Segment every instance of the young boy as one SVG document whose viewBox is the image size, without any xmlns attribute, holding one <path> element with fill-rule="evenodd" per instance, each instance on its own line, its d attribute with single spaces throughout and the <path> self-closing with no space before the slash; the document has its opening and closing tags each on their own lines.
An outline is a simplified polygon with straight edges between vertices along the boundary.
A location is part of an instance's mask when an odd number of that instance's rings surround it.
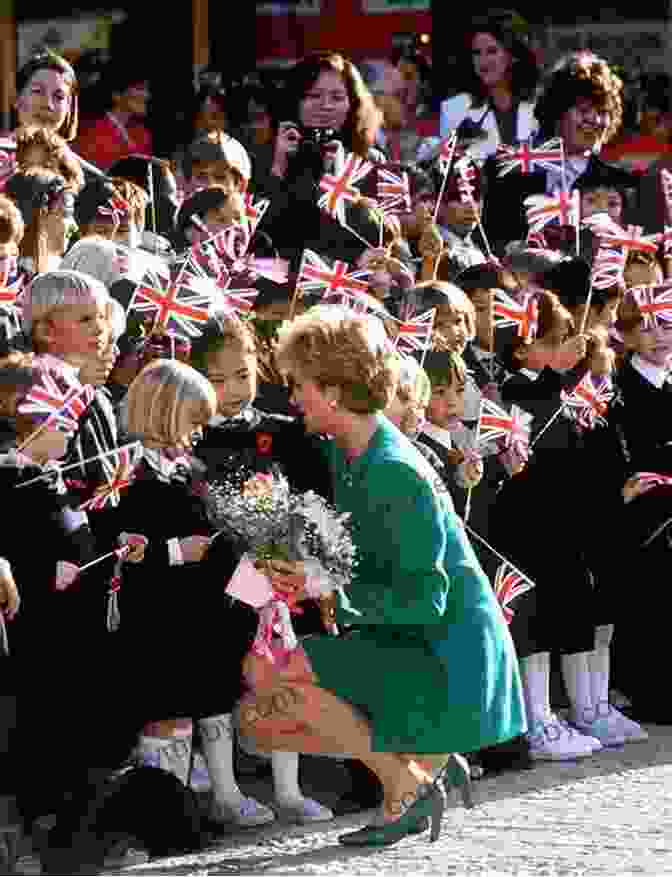
<svg viewBox="0 0 672 877">
<path fill-rule="evenodd" d="M 63 270 L 44 273 L 36 278 L 25 293 L 21 320 L 23 329 L 35 353 L 52 357 L 60 361 L 62 367 L 77 375 L 82 383 L 95 385 L 95 397 L 80 420 L 78 429 L 69 446 L 66 462 L 79 462 L 117 447 L 117 423 L 110 399 L 104 387 L 116 357 L 113 333 L 113 305 L 103 284 L 91 276 L 77 271 Z M 83 464 L 70 472 L 70 479 L 83 481 L 85 491 L 106 481 L 101 461 Z"/>
</svg>

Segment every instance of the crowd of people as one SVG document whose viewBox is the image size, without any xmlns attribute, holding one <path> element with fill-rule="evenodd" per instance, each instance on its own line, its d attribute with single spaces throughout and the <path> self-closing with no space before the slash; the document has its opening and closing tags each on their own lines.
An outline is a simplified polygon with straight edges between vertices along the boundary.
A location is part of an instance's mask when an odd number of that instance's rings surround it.
<svg viewBox="0 0 672 877">
<path fill-rule="evenodd" d="M 8 161 L 0 201 L 0 367 L 1 483 L 7 511 L 0 549 L 0 662 L 17 710 L 5 788 L 15 794 L 25 829 L 38 837 L 42 873 L 87 873 L 133 842 L 155 855 L 198 849 L 227 830 L 265 825 L 279 818 L 295 823 L 330 822 L 335 812 L 301 790 L 300 755 L 340 759 L 350 773 L 354 808 L 378 808 L 372 823 L 339 839 L 344 845 L 383 846 L 426 831 L 436 840 L 450 786 L 471 806 L 473 780 L 486 773 L 593 756 L 604 748 L 647 740 L 644 724 L 672 719 L 656 672 L 662 661 L 667 598 L 658 585 L 670 551 L 672 299 L 669 274 L 672 179 L 665 164 L 652 170 L 650 187 L 599 155 L 622 126 L 622 82 L 605 59 L 582 50 L 541 71 L 517 16 L 497 13 L 474 21 L 465 40 L 464 89 L 443 102 L 437 135 L 400 140 L 393 125 L 397 76 L 373 95 L 355 65 L 335 51 L 310 54 L 289 71 L 284 88 L 251 111 L 257 123 L 240 140 L 225 133 L 226 109 L 215 89 L 205 95 L 193 119 L 195 135 L 175 161 L 153 156 L 151 135 L 142 123 L 149 87 L 135 75 L 114 78 L 108 112 L 79 126 L 77 77 L 70 64 L 51 52 L 38 53 L 17 75 L 17 128 L 2 141 Z M 260 559 L 241 535 L 212 515 L 216 485 L 247 499 L 283 479 L 297 495 L 313 491 L 348 517 L 357 559 L 346 585 L 302 552 Z M 273 799 L 263 804 L 239 788 L 241 758 L 272 775 Z M 271 605 L 243 597 L 260 577 L 271 590 Z"/>
</svg>

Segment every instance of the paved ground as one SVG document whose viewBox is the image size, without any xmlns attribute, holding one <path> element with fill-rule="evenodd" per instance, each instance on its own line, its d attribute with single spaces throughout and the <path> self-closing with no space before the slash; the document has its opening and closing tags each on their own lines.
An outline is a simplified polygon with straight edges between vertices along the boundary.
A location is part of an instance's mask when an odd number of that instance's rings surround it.
<svg viewBox="0 0 672 877">
<path fill-rule="evenodd" d="M 123 873 L 142 875 L 196 875 L 203 877 L 215 875 L 380 875 L 384 874 L 497 875 L 571 875 L 575 877 L 601 877 L 626 874 L 672 874 L 672 727 L 649 728 L 651 741 L 603 753 L 578 763 L 544 764 L 531 770 L 482 780 L 476 784 L 481 804 L 470 813 L 454 806 L 445 814 L 441 839 L 432 845 L 423 837 L 410 839 L 385 850 L 347 851 L 336 842 L 339 833 L 367 822 L 365 814 L 339 818 L 325 829 L 276 826 L 228 838 L 216 848 L 198 855 L 152 862 Z"/>
</svg>

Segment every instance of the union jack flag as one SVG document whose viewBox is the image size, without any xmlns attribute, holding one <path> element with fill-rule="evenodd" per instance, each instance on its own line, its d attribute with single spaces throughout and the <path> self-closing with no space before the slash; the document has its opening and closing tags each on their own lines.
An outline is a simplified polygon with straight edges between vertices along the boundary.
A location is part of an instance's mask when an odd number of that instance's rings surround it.
<svg viewBox="0 0 672 877">
<path fill-rule="evenodd" d="M 251 236 L 248 228 L 241 224 L 234 224 L 215 235 L 191 247 L 188 258 L 198 273 L 203 273 L 212 278 L 220 289 L 226 289 L 230 287 L 248 286 L 260 276 L 279 284 L 287 283 L 288 277 L 288 261 L 277 258 L 258 258 L 248 253 Z"/>
<path fill-rule="evenodd" d="M 453 161 L 456 151 L 458 135 L 456 130 L 440 142 L 438 154 L 439 168 L 443 174 L 447 174 Z"/>
<path fill-rule="evenodd" d="M 599 246 L 591 270 L 591 285 L 597 289 L 606 289 L 617 284 L 622 284 L 625 267 L 627 260 L 627 250 Z"/>
<path fill-rule="evenodd" d="M 346 219 L 345 210 L 346 202 L 354 202 L 358 200 L 361 194 L 355 185 L 374 167 L 371 163 L 352 153 L 345 155 L 341 148 L 336 158 L 336 168 L 334 173 L 323 175 L 318 186 L 323 193 L 318 200 L 318 205 L 331 216 L 339 220 L 340 224 L 345 224 Z"/>
<path fill-rule="evenodd" d="M 244 223 L 249 233 L 250 238 L 253 236 L 258 226 L 270 205 L 270 199 L 260 199 L 255 202 L 251 193 L 244 194 Z"/>
<path fill-rule="evenodd" d="M 325 299 L 341 293 L 357 295 L 368 292 L 368 283 L 362 279 L 369 276 L 370 272 L 365 270 L 351 272 L 349 264 L 341 261 L 335 261 L 332 268 L 317 254 L 310 250 L 304 250 L 297 283 L 300 290 L 304 292 L 322 292 Z"/>
<path fill-rule="evenodd" d="M 599 213 L 586 218 L 583 222 L 600 240 L 600 245 L 610 249 L 618 248 L 641 251 L 655 254 L 658 249 L 657 235 L 644 236 L 642 226 L 629 225 L 624 229 L 610 219 L 607 214 Z"/>
<path fill-rule="evenodd" d="M 63 373 L 57 374 L 50 371 L 41 371 L 40 382 L 31 387 L 24 400 L 19 406 L 19 413 L 46 417 L 45 426 L 55 424 L 63 427 L 69 431 L 75 431 L 81 416 L 93 400 L 95 392 L 92 386 L 73 381 Z"/>
<path fill-rule="evenodd" d="M 23 290 L 24 284 L 24 275 L 18 274 L 10 284 L 9 279 L 10 275 L 16 267 L 16 264 L 11 264 L 10 259 L 7 259 L 0 277 L 0 304 L 6 308 L 11 309 L 16 308 L 18 303 L 17 300 Z"/>
<path fill-rule="evenodd" d="M 664 227 L 664 231 L 656 236 L 659 244 L 662 248 L 664 257 L 668 257 L 672 255 L 672 226 L 666 225 Z"/>
<path fill-rule="evenodd" d="M 338 303 L 347 307 L 356 314 L 361 315 L 373 314 L 383 319 L 394 319 L 384 306 L 376 298 L 365 292 L 359 292 L 355 294 L 344 292 L 339 294 L 332 294 L 331 299 Z M 394 350 L 393 346 L 390 341 L 390 347 Z"/>
<path fill-rule="evenodd" d="M 562 138 L 554 138 L 534 148 L 528 143 L 522 143 L 515 147 L 507 145 L 502 145 L 497 148 L 496 161 L 499 166 L 498 175 L 503 176 L 515 169 L 519 169 L 524 174 L 530 173 L 538 169 L 554 169 L 564 163 L 564 150 Z"/>
<path fill-rule="evenodd" d="M 478 175 L 476 170 L 468 156 L 464 156 L 455 162 L 454 169 L 460 202 L 470 204 L 474 202 L 474 181 Z"/>
<path fill-rule="evenodd" d="M 126 488 L 132 483 L 134 470 L 142 456 L 142 446 L 138 441 L 112 451 L 107 455 L 101 456 L 100 461 L 106 480 L 105 484 L 98 486 L 92 497 L 80 505 L 78 509 L 95 511 L 100 510 L 108 506 L 117 506 L 121 498 L 120 491 Z"/>
<path fill-rule="evenodd" d="M 662 284 L 663 285 L 639 286 L 630 288 L 628 292 L 636 302 L 644 320 L 644 328 L 658 328 L 662 325 L 672 323 L 672 283 Z"/>
<path fill-rule="evenodd" d="M 529 231 L 526 240 L 527 243 L 530 248 L 544 249 L 548 249 L 548 244 L 543 233 L 539 231 L 535 232 Z"/>
<path fill-rule="evenodd" d="M 416 317 L 398 324 L 397 328 L 398 332 L 394 344 L 395 348 L 401 352 L 408 353 L 419 351 L 425 355 L 430 346 L 436 311 L 436 307 Z"/>
<path fill-rule="evenodd" d="M 560 395 L 570 415 L 576 423 L 585 429 L 593 429 L 599 425 L 606 425 L 606 416 L 610 402 L 615 394 L 612 382 L 608 377 L 597 376 L 587 373 L 571 392 L 564 392 Z"/>
<path fill-rule="evenodd" d="M 248 314 L 253 310 L 256 299 L 259 294 L 258 290 L 254 288 L 244 289 L 229 289 L 224 290 L 223 298 L 220 303 L 220 307 L 226 311 L 230 311 L 236 314 Z"/>
<path fill-rule="evenodd" d="M 481 410 L 477 432 L 479 444 L 485 444 L 491 441 L 495 440 L 501 444 L 505 450 L 512 450 L 521 460 L 527 460 L 529 456 L 530 433 L 533 416 L 514 405 L 509 413 L 498 405 L 485 397 L 481 399 Z"/>
<path fill-rule="evenodd" d="M 521 303 L 517 301 L 500 289 L 496 289 L 493 308 L 493 316 L 498 327 L 515 326 L 517 330 L 517 335 L 527 340 L 535 339 L 538 328 L 538 321 L 539 317 L 537 297 L 533 294 L 527 293 L 523 294 Z"/>
<path fill-rule="evenodd" d="M 514 599 L 531 590 L 535 585 L 531 580 L 521 574 L 509 562 L 504 562 L 498 567 L 494 582 L 494 589 L 495 595 L 501 608 L 507 624 L 511 623 L 514 613 L 510 606 Z"/>
<path fill-rule="evenodd" d="M 16 155 L 15 151 L 6 150 L 1 148 L 2 144 L 0 144 L 0 191 L 4 191 L 7 181 L 13 176 L 17 169 L 16 162 Z"/>
<path fill-rule="evenodd" d="M 661 185 L 667 210 L 668 221 L 672 221 L 672 173 L 665 169 L 661 169 L 660 173 Z"/>
<path fill-rule="evenodd" d="M 647 492 L 647 491 L 660 486 L 672 487 L 672 477 L 653 472 L 637 472 L 632 478 L 632 480 L 636 480 L 638 484 L 643 488 L 642 492 Z"/>
<path fill-rule="evenodd" d="M 406 211 L 411 211 L 411 201 L 408 175 L 405 171 L 398 175 L 383 167 L 378 167 L 377 172 L 377 196 L 384 211 L 399 209 Z"/>
<path fill-rule="evenodd" d="M 221 303 L 221 290 L 207 277 L 194 275 L 189 269 L 189 262 L 187 261 L 173 267 L 170 278 L 163 277 L 150 270 L 146 272 L 144 281 L 137 284 L 129 305 L 129 311 L 154 314 L 154 328 L 165 332 L 171 328 L 176 335 L 188 338 L 199 337 L 201 333 L 199 326 L 206 322 L 212 309 Z"/>
<path fill-rule="evenodd" d="M 532 195 L 525 199 L 526 211 L 528 225 L 531 232 L 537 232 L 544 228 L 551 221 L 558 219 L 562 225 L 579 226 L 580 198 L 578 189 L 573 191 L 561 190 L 552 196 L 538 195 Z"/>
</svg>

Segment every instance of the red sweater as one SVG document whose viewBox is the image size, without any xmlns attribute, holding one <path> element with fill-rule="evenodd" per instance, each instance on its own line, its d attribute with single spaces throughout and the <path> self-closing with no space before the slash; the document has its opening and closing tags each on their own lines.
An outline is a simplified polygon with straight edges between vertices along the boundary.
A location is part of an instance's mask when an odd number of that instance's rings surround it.
<svg viewBox="0 0 672 877">
<path fill-rule="evenodd" d="M 75 152 L 105 171 L 118 160 L 133 154 L 152 155 L 152 142 L 151 133 L 140 122 L 131 122 L 126 129 L 117 125 L 108 114 L 93 121 L 82 129 L 73 145 Z"/>
</svg>

